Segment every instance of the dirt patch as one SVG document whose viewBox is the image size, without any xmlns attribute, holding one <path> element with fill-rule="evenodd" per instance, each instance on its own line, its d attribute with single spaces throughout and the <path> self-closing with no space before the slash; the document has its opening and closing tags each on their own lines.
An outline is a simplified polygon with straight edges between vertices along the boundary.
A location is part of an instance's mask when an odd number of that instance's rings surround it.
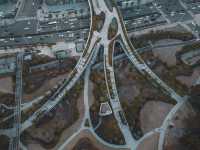
<svg viewBox="0 0 200 150">
<path fill-rule="evenodd" d="M 82 121 L 83 114 L 84 110 L 82 100 L 83 102 L 82 86 L 82 82 L 81 82 L 75 86 L 71 91 L 71 93 L 67 93 L 66 95 L 60 103 L 49 113 L 41 119 L 36 122 L 35 121 L 35 126 L 33 126 L 26 131 L 23 135 L 23 139 L 24 143 L 30 144 L 34 143 L 41 144 L 41 146 L 49 149 L 54 147 L 58 145 L 57 144 L 61 142 L 62 143 L 67 137 L 65 136 L 69 136 L 79 128 Z"/>
<path fill-rule="evenodd" d="M 188 94 L 189 93 L 189 89 L 186 85 L 182 84 L 179 80 L 176 79 L 177 76 L 189 76 L 192 74 L 193 70 L 190 66 L 183 64 L 180 60 L 176 59 L 176 64 L 175 62 L 173 66 L 168 66 L 166 61 L 165 63 L 161 58 L 159 58 L 155 57 L 152 51 L 147 51 L 149 52 L 146 52 L 141 55 L 142 57 L 155 74 L 157 74 L 159 78 L 160 78 L 167 84 L 176 91 L 179 95 L 183 96 Z M 174 56 L 167 56 L 167 53 L 166 55 L 166 59 L 167 61 L 171 59 Z M 171 60 L 172 62 L 174 61 L 172 60 Z"/>
<path fill-rule="evenodd" d="M 176 53 L 180 51 L 182 47 L 183 46 L 172 46 L 170 47 L 154 48 L 153 51 L 154 56 L 157 57 L 169 66 L 169 67 L 172 66 L 176 65 Z M 172 44 L 176 43 L 181 42 L 180 40 L 166 39 L 165 40 L 161 40 L 156 42 L 155 46 L 162 45 L 167 43 Z"/>
<path fill-rule="evenodd" d="M 126 102 L 131 103 L 132 100 L 133 102 L 134 98 L 135 98 L 140 94 L 140 90 L 135 86 L 133 85 L 135 84 L 130 84 L 128 85 L 119 87 L 119 94 L 121 98 L 122 96 L 122 101 L 128 101 Z"/>
<path fill-rule="evenodd" d="M 100 150 L 94 146 L 89 138 L 83 138 L 82 140 L 81 138 L 72 150 Z"/>
<path fill-rule="evenodd" d="M 64 73 L 66 74 L 59 75 L 55 77 L 48 80 L 45 79 L 44 84 L 43 82 L 42 86 L 32 93 L 28 94 L 24 94 L 23 98 L 24 100 L 24 102 L 29 102 L 29 101 L 34 99 L 40 96 L 44 95 L 44 93 L 50 90 L 54 87 L 60 82 L 64 80 L 68 75 L 68 73 Z M 35 75 L 34 77 L 36 77 Z"/>
<path fill-rule="evenodd" d="M 139 145 L 137 149 L 138 150 L 158 150 L 158 145 L 159 135 L 160 134 L 156 133 L 146 139 L 140 144 Z"/>
<path fill-rule="evenodd" d="M 104 145 L 97 140 L 91 132 L 87 130 L 84 130 L 79 133 L 81 134 L 79 134 L 72 140 L 71 141 L 67 146 L 65 146 L 64 150 L 72 150 L 72 148 L 76 145 L 79 140 L 83 138 L 87 138 L 90 139 L 91 143 L 97 148 L 100 150 L 129 150 L 127 149 L 120 149 L 122 148 L 118 149 L 109 147 Z M 89 150 L 91 149 L 87 149 L 85 150 Z M 91 150 L 93 150 L 92 148 Z"/>
<path fill-rule="evenodd" d="M 132 73 L 131 65 L 126 62 L 128 61 L 121 63 L 116 67 L 119 68 L 114 71 L 116 71 L 117 85 L 118 90 L 120 99 L 123 102 L 131 103 L 140 93 L 140 84 L 136 81 L 137 77 L 134 75 Z"/>
<path fill-rule="evenodd" d="M 196 68 L 196 70 L 195 68 L 192 74 L 193 75 L 187 76 L 177 76 L 176 79 L 181 82 L 181 83 L 185 85 L 189 88 L 191 88 L 194 84 L 195 86 L 195 84 L 200 76 L 200 68 Z"/>
<path fill-rule="evenodd" d="M 0 92 L 4 93 L 8 93 L 13 94 L 13 89 L 14 91 L 13 86 L 13 82 L 12 77 L 6 77 L 4 78 L 0 78 Z"/>
<path fill-rule="evenodd" d="M 168 128 L 168 130 L 165 137 L 165 150 L 175 150 L 179 149 L 184 150 L 188 150 L 180 144 L 179 138 L 182 137 L 183 133 L 184 133 L 184 129 L 186 126 L 186 119 L 196 115 L 194 114 L 196 114 L 191 105 L 188 102 L 183 105 L 183 106 L 176 114 L 172 120 L 173 128 Z"/>
<path fill-rule="evenodd" d="M 173 105 L 171 104 L 166 103 L 158 101 L 150 101 L 145 104 L 140 112 L 140 117 L 141 127 L 143 132 L 146 133 L 152 130 L 153 129 L 157 128 L 161 126 L 165 118 L 171 109 L 172 109 Z"/>
<path fill-rule="evenodd" d="M 9 149 L 9 138 L 5 136 L 2 136 L 1 134 L 0 139 L 0 148 L 3 150 L 5 150 Z"/>
<path fill-rule="evenodd" d="M 117 66 L 116 65 L 115 73 L 117 81 L 117 86 L 119 90 L 119 97 L 129 125 L 132 133 L 135 138 L 138 139 L 143 136 L 143 132 L 141 128 L 140 113 L 146 103 L 152 101 L 161 101 L 166 103 L 175 104 L 176 102 L 169 97 L 163 94 L 158 88 L 154 87 L 151 83 L 138 73 L 130 63 L 126 60 L 122 62 Z M 123 90 L 123 88 L 127 91 L 126 93 L 121 91 L 120 91 L 122 87 Z"/>
<path fill-rule="evenodd" d="M 72 108 L 71 107 L 73 106 L 68 106 L 67 103 L 62 103 L 62 105 L 59 105 L 56 110 L 55 114 L 52 114 L 55 112 L 49 113 L 49 116 L 44 118 L 36 127 L 33 127 L 27 130 L 30 133 L 31 137 L 37 141 L 38 141 L 43 145 L 50 145 L 56 142 L 58 137 L 61 130 L 70 126 L 74 121 L 75 116 L 74 116 Z M 52 116 L 53 115 L 54 115 L 53 119 L 49 120 Z"/>
<path fill-rule="evenodd" d="M 88 98 L 89 107 L 93 106 L 91 105 L 94 104 L 95 99 L 94 95 L 92 91 L 94 90 L 94 83 L 93 82 L 89 80 L 88 94 L 89 100 Z"/>
<path fill-rule="evenodd" d="M 0 92 L 0 103 L 2 103 L 8 106 L 15 106 L 15 98 L 14 94 L 11 94 L 7 93 L 7 94 Z"/>
</svg>

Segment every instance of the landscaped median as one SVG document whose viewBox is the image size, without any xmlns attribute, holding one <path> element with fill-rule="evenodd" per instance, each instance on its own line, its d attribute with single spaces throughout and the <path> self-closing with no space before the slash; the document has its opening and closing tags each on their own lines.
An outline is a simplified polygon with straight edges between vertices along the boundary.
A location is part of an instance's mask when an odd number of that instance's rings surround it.
<svg viewBox="0 0 200 150">
<path fill-rule="evenodd" d="M 105 19 L 105 15 L 102 11 L 99 15 L 94 15 L 92 18 L 92 23 L 93 27 L 92 25 L 92 31 L 96 31 L 100 32 L 100 31 L 102 28 L 104 24 Z"/>
<path fill-rule="evenodd" d="M 103 72 L 102 71 L 104 70 L 98 70 L 100 71 L 93 72 L 91 76 L 91 80 L 93 84 L 93 92 L 94 98 L 92 106 L 90 108 L 90 114 L 93 127 L 94 128 L 97 135 L 105 141 L 112 144 L 123 145 L 125 141 L 124 140 L 123 136 L 118 126 L 117 122 L 114 117 L 113 114 L 110 114 L 105 116 L 101 116 L 99 115 L 100 107 L 101 103 L 109 102 L 107 91 L 106 83 L 105 80 L 105 76 Z"/>
<path fill-rule="evenodd" d="M 109 26 L 108 31 L 108 40 L 112 40 L 116 35 L 118 32 L 118 26 L 117 19 L 115 18 L 113 18 Z"/>
</svg>

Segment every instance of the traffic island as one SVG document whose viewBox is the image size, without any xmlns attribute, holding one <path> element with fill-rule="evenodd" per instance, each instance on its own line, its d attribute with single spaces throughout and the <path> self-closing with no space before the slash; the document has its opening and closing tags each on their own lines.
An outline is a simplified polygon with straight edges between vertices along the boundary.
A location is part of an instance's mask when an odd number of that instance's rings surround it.
<svg viewBox="0 0 200 150">
<path fill-rule="evenodd" d="M 107 4 L 106 5 L 110 12 L 114 11 L 113 10 L 113 7 L 115 2 L 112 0 L 105 0 L 103 1 Z"/>
<path fill-rule="evenodd" d="M 105 15 L 102 11 L 99 15 L 94 15 L 92 18 L 92 31 L 96 31 L 100 32 L 104 24 L 105 20 Z"/>
<path fill-rule="evenodd" d="M 89 150 L 101 150 L 99 149 L 98 148 L 94 146 L 92 142 L 89 138 L 85 137 L 85 138 L 80 139 L 75 146 L 74 146 L 72 150 L 78 150 L 82 149 Z"/>
<path fill-rule="evenodd" d="M 93 84 L 93 87 L 92 92 L 94 96 L 93 104 L 91 105 L 90 109 L 90 113 L 92 124 L 94 128 L 96 127 L 98 123 L 100 118 L 99 114 L 101 102 L 102 103 L 108 102 L 107 90 L 106 85 L 104 74 L 99 71 L 95 71 L 95 72 L 93 71 L 91 75 L 91 80 Z"/>
<path fill-rule="evenodd" d="M 105 141 L 112 144 L 120 145 L 124 145 L 125 143 L 124 137 L 123 136 L 121 132 L 119 127 L 118 126 L 117 121 L 115 119 L 113 115 L 108 115 L 110 116 L 102 117 L 102 121 L 100 125 L 96 130 L 95 132 L 96 132 L 99 137 L 100 137 Z"/>
<path fill-rule="evenodd" d="M 105 141 L 112 144 L 120 145 L 124 145 L 125 143 L 124 137 L 123 136 L 118 125 L 116 120 L 112 113 L 108 99 L 107 90 L 104 73 L 100 72 L 103 70 L 98 70 L 100 71 L 93 72 L 91 76 L 91 80 L 93 83 L 93 92 L 94 98 L 93 103 L 90 108 L 90 115 L 93 127 L 97 135 Z M 108 109 L 106 109 L 106 113 L 102 113 L 105 115 L 101 115 L 101 108 L 102 104 L 106 104 L 107 107 L 109 105 Z"/>
<path fill-rule="evenodd" d="M 108 40 L 110 40 L 114 38 L 117 34 L 118 30 L 118 26 L 117 19 L 115 18 L 113 18 L 109 26 L 108 31 Z"/>
</svg>

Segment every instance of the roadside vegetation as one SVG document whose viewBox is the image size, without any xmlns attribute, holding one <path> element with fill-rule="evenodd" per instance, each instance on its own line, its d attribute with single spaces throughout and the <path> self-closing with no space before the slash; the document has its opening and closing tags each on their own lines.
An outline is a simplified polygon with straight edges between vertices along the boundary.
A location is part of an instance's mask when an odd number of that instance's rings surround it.
<svg viewBox="0 0 200 150">
<path fill-rule="evenodd" d="M 43 69 L 39 69 L 32 72 L 30 72 L 30 67 L 38 65 L 45 64 L 56 60 L 47 56 L 33 55 L 33 59 L 24 63 L 23 78 L 24 82 L 23 83 L 23 88 L 25 93 L 27 94 L 31 94 L 33 93 L 43 86 L 45 82 L 47 82 L 51 79 L 63 74 L 67 73 L 72 70 L 75 65 L 76 61 L 74 58 L 68 58 L 67 60 L 63 60 L 59 62 L 59 66 L 57 68 L 53 68 L 47 69 L 49 68 Z"/>
<path fill-rule="evenodd" d="M 109 25 L 108 32 L 108 40 L 109 40 L 113 39 L 116 35 L 118 30 L 118 26 L 117 19 L 115 18 L 113 18 L 111 24 Z"/>
<path fill-rule="evenodd" d="M 195 61 L 197 62 L 191 65 L 193 67 L 198 67 L 200 63 L 200 59 L 198 58 L 199 56 L 197 55 L 199 55 L 197 51 L 199 51 L 200 49 L 200 42 L 196 42 L 188 45 L 183 46 L 181 50 L 182 51 L 177 52 L 176 56 L 178 60 L 179 59 L 181 61 L 182 61 L 181 57 L 185 54 L 190 53 L 192 54 L 193 51 L 193 59 L 197 58 L 199 60 Z M 183 61 L 182 63 L 184 63 Z M 196 53 L 198 54 L 195 54 Z"/>
<path fill-rule="evenodd" d="M 177 113 L 173 120 L 173 125 L 169 127 L 167 136 L 165 144 L 165 150 L 175 150 L 179 149 L 188 150 L 199 150 L 200 142 L 200 105 L 199 101 L 200 95 L 199 93 L 200 87 L 199 85 L 192 87 L 190 96 L 188 100 L 189 100 L 189 103 L 187 102 L 183 105 Z"/>
<path fill-rule="evenodd" d="M 119 128 L 116 120 L 113 115 L 108 115 L 110 116 L 103 117 L 102 120 L 101 125 L 97 128 L 96 132 L 98 135 L 99 136 L 104 140 L 109 143 L 119 145 L 124 145 L 125 143 L 124 137 L 123 136 Z"/>
<path fill-rule="evenodd" d="M 195 85 L 197 86 L 192 87 L 191 92 L 191 97 L 189 99 L 190 104 L 192 105 L 196 113 L 196 115 L 187 119 L 186 122 L 185 134 L 179 139 L 181 144 L 188 149 L 197 150 L 199 149 L 200 145 L 200 100 L 199 102 L 200 96 L 200 85 Z"/>
<path fill-rule="evenodd" d="M 0 92 L 0 103 L 3 104 L 7 105 L 8 106 L 14 106 L 14 97 L 15 99 L 14 94 L 12 94 Z"/>
<path fill-rule="evenodd" d="M 119 98 L 121 102 L 127 121 L 130 127 L 132 133 L 135 138 L 138 139 L 143 136 L 143 132 L 141 128 L 140 113 L 140 112 L 145 104 L 151 101 L 161 101 L 170 104 L 176 104 L 176 102 L 169 97 L 165 96 L 164 94 L 160 93 L 159 89 L 156 89 L 156 87 L 153 87 L 150 82 L 149 82 L 136 71 L 128 62 L 129 61 L 124 61 L 119 64 L 115 64 L 117 69 L 115 69 L 115 72 L 117 84 L 117 88 L 119 93 Z"/>
<path fill-rule="evenodd" d="M 193 70 L 190 66 L 183 64 L 180 60 L 176 60 L 176 64 L 172 66 L 167 66 L 169 65 L 165 62 L 164 62 L 159 58 L 154 56 L 151 51 L 149 52 L 145 52 L 145 53 L 141 55 L 144 60 L 150 64 L 149 66 L 153 71 L 155 73 L 159 76 L 160 80 L 161 79 L 172 88 L 179 94 L 183 96 L 188 94 L 189 92 L 189 88 L 178 80 L 177 81 L 177 76 L 189 76 L 192 74 Z"/>
<path fill-rule="evenodd" d="M 176 39 L 184 41 L 192 40 L 195 37 L 191 34 L 193 33 L 187 32 L 170 31 L 158 30 L 160 31 L 152 31 L 150 32 L 137 37 L 132 36 L 131 39 L 131 41 L 134 47 L 137 48 L 141 48 L 147 46 L 148 46 L 150 40 L 153 44 L 156 41 L 164 39 Z"/>
<path fill-rule="evenodd" d="M 46 114 L 39 116 L 37 120 L 35 120 L 34 125 L 25 131 L 22 135 L 22 140 L 26 145 L 30 142 L 35 141 L 39 142 L 44 148 L 53 148 L 58 142 L 62 133 L 65 130 L 74 124 L 79 118 L 79 110 L 77 107 L 77 102 L 81 95 L 83 88 L 83 82 L 81 81 L 76 84 L 76 86 L 68 92 L 60 103 L 52 110 L 47 114 Z"/>
<path fill-rule="evenodd" d="M 6 109 L 3 107 L 1 107 L 0 112 L 0 129 L 4 129 L 11 128 L 13 125 L 13 118 L 6 120 L 8 121 L 3 121 L 5 118 L 13 114 L 13 110 L 11 109 Z M 14 94 L 12 94 L 4 93 L 0 92 L 0 102 L 1 104 L 5 104 L 6 106 L 11 107 L 15 105 L 15 101 Z"/>
<path fill-rule="evenodd" d="M 95 131 L 98 135 L 100 137 L 107 142 L 114 144 L 123 145 L 125 141 L 123 136 L 113 115 L 112 114 L 108 116 L 103 117 L 99 116 L 100 105 L 102 102 L 106 102 L 109 101 L 107 94 L 107 89 L 104 74 L 100 72 L 100 70 L 96 72 L 93 72 L 91 76 L 91 80 L 93 83 L 93 89 L 94 101 L 91 107 L 90 108 L 90 115 L 93 127 L 94 128 L 98 126 L 98 127 Z"/>
<path fill-rule="evenodd" d="M 181 55 L 185 53 L 186 52 L 191 51 L 200 47 L 198 43 L 190 45 L 182 46 L 173 46 L 169 47 L 153 48 L 154 49 L 149 48 L 149 50 L 144 52 L 140 54 L 142 58 L 155 73 L 167 84 L 175 90 L 179 94 L 182 96 L 188 95 L 190 90 L 191 83 L 190 80 L 194 80 L 192 76 L 195 70 L 199 63 L 197 62 L 195 65 L 191 66 L 187 64 L 184 63 L 181 58 Z M 147 38 L 150 41 L 155 45 L 158 43 L 164 43 L 165 41 L 165 44 L 170 43 L 177 42 L 177 40 L 185 41 L 190 40 L 193 38 L 189 33 L 180 33 L 173 31 L 160 31 L 160 33 L 153 32 L 152 35 L 148 35 Z M 142 37 L 137 39 L 142 42 L 147 40 Z M 164 36 L 167 34 L 165 33 L 170 33 L 169 36 Z M 134 42 L 138 42 L 132 39 L 133 44 L 134 46 Z M 187 82 L 184 78 L 188 76 Z M 159 36 L 155 38 L 150 36 Z"/>
<path fill-rule="evenodd" d="M 100 104 L 104 102 L 107 102 L 108 101 L 107 90 L 106 84 L 104 76 L 104 74 L 100 73 L 100 71 L 95 72 L 93 71 L 91 75 L 91 80 L 93 83 L 93 91 L 92 91 L 94 96 L 94 100 L 95 99 L 91 107 L 90 108 L 90 114 L 92 122 L 93 127 L 94 127 L 98 124 L 100 117 L 98 113 L 99 113 L 100 108 Z"/>
<path fill-rule="evenodd" d="M 105 15 L 102 11 L 99 15 L 94 15 L 92 18 L 93 26 L 92 27 L 92 31 L 98 31 L 99 32 L 102 28 L 104 24 L 105 19 Z"/>
</svg>

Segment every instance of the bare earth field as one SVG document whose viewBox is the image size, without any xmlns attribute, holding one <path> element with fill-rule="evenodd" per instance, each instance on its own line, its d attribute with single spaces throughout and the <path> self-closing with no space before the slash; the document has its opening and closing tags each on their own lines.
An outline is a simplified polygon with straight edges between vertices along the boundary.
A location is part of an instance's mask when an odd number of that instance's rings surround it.
<svg viewBox="0 0 200 150">
<path fill-rule="evenodd" d="M 160 126 L 164 118 L 176 102 L 169 97 L 165 95 L 161 92 L 155 87 L 147 80 L 138 73 L 130 63 L 126 60 L 127 61 L 120 62 L 116 68 L 115 73 L 116 78 L 117 82 L 117 86 L 119 93 L 119 97 L 128 122 L 132 132 L 138 138 L 139 138 L 145 133 L 155 128 Z M 156 112 L 161 111 L 161 114 Z M 120 90 L 123 89 L 123 91 Z"/>
<path fill-rule="evenodd" d="M 92 135 L 90 131 L 86 130 L 82 130 L 84 131 L 80 132 L 80 134 L 75 137 L 65 148 L 65 150 L 73 150 L 74 147 L 80 139 L 85 138 L 91 139 L 90 140 L 91 142 L 94 146 L 95 147 L 99 150 L 129 150 L 127 149 L 117 149 L 108 147 L 102 144 Z M 88 150 L 94 150 L 92 149 L 85 149 Z"/>
<path fill-rule="evenodd" d="M 181 82 L 181 83 L 185 85 L 189 88 L 191 88 L 194 84 L 195 86 L 195 84 L 199 78 L 200 76 L 200 67 L 196 67 L 198 68 L 195 68 L 192 74 L 193 75 L 187 76 L 177 76 L 177 78 L 176 79 Z"/>
<path fill-rule="evenodd" d="M 169 128 L 166 135 L 165 142 L 165 150 L 176 150 L 178 149 L 183 150 L 187 150 L 189 149 L 185 149 L 179 142 L 178 138 L 182 136 L 183 132 L 183 130 L 181 129 L 185 128 L 185 120 L 190 117 L 195 115 L 195 113 L 192 107 L 189 103 L 186 103 L 176 114 L 172 121 L 174 127 L 173 128 Z"/>
<path fill-rule="evenodd" d="M 94 146 L 89 138 L 83 138 L 79 140 L 72 150 L 87 150 L 85 149 L 90 150 L 100 150 Z"/>
<path fill-rule="evenodd" d="M 153 71 L 165 82 L 171 87 L 177 91 L 177 93 L 183 96 L 189 93 L 189 88 L 192 84 L 193 81 L 194 83 L 197 79 L 197 76 L 200 75 L 196 70 L 197 68 L 185 64 L 178 59 L 177 58 L 177 54 L 182 50 L 182 46 L 171 46 L 169 47 L 155 48 L 150 51 L 141 54 L 142 57 Z M 163 40 L 157 41 L 155 45 L 161 45 L 165 43 L 166 45 L 167 43 L 171 44 L 179 42 L 178 40 L 171 39 Z"/>
<path fill-rule="evenodd" d="M 137 150 L 158 150 L 158 145 L 159 135 L 160 134 L 156 133 L 151 136 L 147 138 L 138 146 Z"/>
<path fill-rule="evenodd" d="M 30 150 L 35 149 L 35 147 L 37 147 L 36 149 L 46 149 L 46 148 L 54 150 L 54 149 L 58 149 L 59 146 L 80 127 L 83 117 L 84 112 L 83 99 L 83 94 L 82 92 L 77 99 L 74 99 L 74 97 L 69 98 L 69 102 L 64 101 L 57 106 L 54 112 L 51 113 L 51 115 L 46 117 L 40 122 L 35 126 L 27 130 L 29 135 L 28 142 L 28 146 Z M 74 121 L 77 117 L 77 113 L 79 114 L 78 119 Z M 76 112 L 77 110 L 78 108 L 78 112 Z"/>
<path fill-rule="evenodd" d="M 44 95 L 44 93 L 50 90 L 58 84 L 59 82 L 64 80 L 68 75 L 68 73 L 64 73 L 66 74 L 59 75 L 55 77 L 45 81 L 40 88 L 35 91 L 32 93 L 28 94 L 24 94 L 23 98 L 24 102 L 29 102 L 29 101 L 34 99 L 40 96 Z"/>
<path fill-rule="evenodd" d="M 8 93 L 13 94 L 13 81 L 11 77 L 2 77 L 4 78 L 0 78 L 0 92 L 4 93 Z"/>
<path fill-rule="evenodd" d="M 159 101 L 150 101 L 145 104 L 140 112 L 140 117 L 141 127 L 143 132 L 146 133 L 152 130 L 161 126 L 162 124 L 162 123 L 169 112 L 172 109 L 173 105 L 171 104 L 166 103 Z"/>
<path fill-rule="evenodd" d="M 155 57 L 157 57 L 164 62 L 169 66 L 172 66 L 176 65 L 176 53 L 181 50 L 182 46 L 171 46 L 170 48 L 168 47 L 157 48 L 153 49 L 153 53 Z M 181 42 L 180 40 L 168 39 L 164 39 L 166 40 L 161 40 L 156 42 L 155 45 L 156 46 L 162 45 L 167 43 L 172 44 L 176 43 Z"/>
</svg>

